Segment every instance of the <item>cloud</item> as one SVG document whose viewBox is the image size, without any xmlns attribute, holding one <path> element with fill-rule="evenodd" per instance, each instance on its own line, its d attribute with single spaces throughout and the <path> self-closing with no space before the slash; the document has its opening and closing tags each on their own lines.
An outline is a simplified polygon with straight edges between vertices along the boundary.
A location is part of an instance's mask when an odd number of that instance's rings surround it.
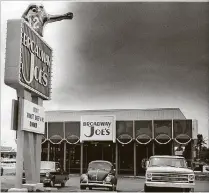
<svg viewBox="0 0 209 193">
<path fill-rule="evenodd" d="M 52 100 L 44 103 L 46 110 L 74 109 L 133 108 L 152 108 L 175 107 L 181 109 L 188 119 L 197 119 L 199 122 L 199 132 L 208 137 L 208 86 L 209 72 L 208 68 L 209 56 L 208 36 L 209 32 L 209 7 L 202 3 L 141 3 L 137 2 L 127 3 L 118 3 L 108 2 L 98 3 L 44 2 L 47 11 L 52 14 L 63 13 L 70 11 L 74 12 L 74 19 L 71 21 L 64 21 L 47 25 L 45 29 L 44 38 L 54 50 L 52 89 Z M 11 5 L 5 2 L 2 22 L 3 30 L 2 38 L 4 37 L 5 29 L 5 20 L 10 17 L 12 11 L 14 17 L 19 17 L 20 13 L 24 10 L 27 3 L 22 3 L 19 8 L 18 3 L 13 2 L 13 9 L 5 9 Z M 16 95 L 4 86 L 2 91 L 6 94 L 2 99 L 7 101 Z M 9 112 L 10 104 L 6 103 L 2 111 Z M 10 114 L 7 114 L 2 124 L 5 126 Z M 10 97 L 6 97 L 8 92 Z"/>
</svg>

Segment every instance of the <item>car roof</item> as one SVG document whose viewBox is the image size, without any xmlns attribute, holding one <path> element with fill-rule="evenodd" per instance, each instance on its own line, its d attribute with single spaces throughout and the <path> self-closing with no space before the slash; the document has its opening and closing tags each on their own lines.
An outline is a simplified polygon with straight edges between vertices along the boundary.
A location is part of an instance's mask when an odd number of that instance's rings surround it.
<svg viewBox="0 0 209 193">
<path fill-rule="evenodd" d="M 93 161 L 92 161 L 88 164 L 92 163 L 97 162 L 102 162 L 107 163 L 113 165 L 111 162 L 103 160 L 95 160 Z"/>
<path fill-rule="evenodd" d="M 162 155 L 156 155 L 154 156 L 149 157 L 152 158 L 185 158 L 182 156 L 176 156 Z"/>
</svg>

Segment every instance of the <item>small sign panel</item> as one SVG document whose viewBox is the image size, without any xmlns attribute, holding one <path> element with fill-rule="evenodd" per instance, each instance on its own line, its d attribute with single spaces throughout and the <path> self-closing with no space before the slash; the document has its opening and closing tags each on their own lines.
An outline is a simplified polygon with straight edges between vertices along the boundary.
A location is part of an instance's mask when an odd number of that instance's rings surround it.
<svg viewBox="0 0 209 193">
<path fill-rule="evenodd" d="M 82 116 L 81 120 L 80 141 L 111 141 L 115 142 L 116 139 L 115 135 L 116 137 L 115 131 L 116 133 L 115 122 L 115 117 L 113 116 L 108 116 L 110 115 L 105 116 L 99 115 L 101 116 L 91 115 L 93 116 L 88 115 L 90 116 Z"/>
<path fill-rule="evenodd" d="M 33 103 L 29 101 L 23 99 L 22 102 L 22 121 L 23 125 L 22 126 L 22 130 L 23 130 L 36 133 L 43 134 L 45 133 L 45 115 L 44 108 Z"/>
</svg>

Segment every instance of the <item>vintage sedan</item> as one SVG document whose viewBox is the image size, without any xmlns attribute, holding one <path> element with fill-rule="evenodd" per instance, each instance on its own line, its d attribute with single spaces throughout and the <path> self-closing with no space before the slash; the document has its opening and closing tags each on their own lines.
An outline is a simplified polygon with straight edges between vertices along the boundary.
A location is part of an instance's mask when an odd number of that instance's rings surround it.
<svg viewBox="0 0 209 193">
<path fill-rule="evenodd" d="M 107 161 L 100 160 L 96 160 L 89 163 L 88 168 L 86 173 L 81 175 L 80 180 L 80 189 L 84 189 L 89 188 L 90 190 L 95 187 L 100 188 L 108 188 L 109 190 L 116 191 L 117 182 L 117 178 L 116 176 L 114 167 L 112 163 Z"/>
<path fill-rule="evenodd" d="M 41 161 L 40 176 L 40 182 L 44 184 L 44 186 L 50 186 L 52 187 L 56 185 L 54 184 L 61 184 L 62 187 L 64 187 L 66 182 L 69 178 L 69 176 L 67 172 L 63 171 L 60 165 L 60 163 L 51 161 Z"/>
</svg>

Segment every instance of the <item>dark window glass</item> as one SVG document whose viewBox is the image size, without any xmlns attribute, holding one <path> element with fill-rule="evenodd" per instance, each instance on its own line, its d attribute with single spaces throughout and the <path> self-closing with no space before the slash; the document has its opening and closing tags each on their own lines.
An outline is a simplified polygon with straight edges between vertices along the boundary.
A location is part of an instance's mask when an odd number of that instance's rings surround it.
<svg viewBox="0 0 209 193">
<path fill-rule="evenodd" d="M 161 134 L 163 134 L 168 135 L 171 139 L 172 135 L 172 121 L 170 120 L 155 120 L 154 123 L 154 134 L 155 138 Z"/>
</svg>

